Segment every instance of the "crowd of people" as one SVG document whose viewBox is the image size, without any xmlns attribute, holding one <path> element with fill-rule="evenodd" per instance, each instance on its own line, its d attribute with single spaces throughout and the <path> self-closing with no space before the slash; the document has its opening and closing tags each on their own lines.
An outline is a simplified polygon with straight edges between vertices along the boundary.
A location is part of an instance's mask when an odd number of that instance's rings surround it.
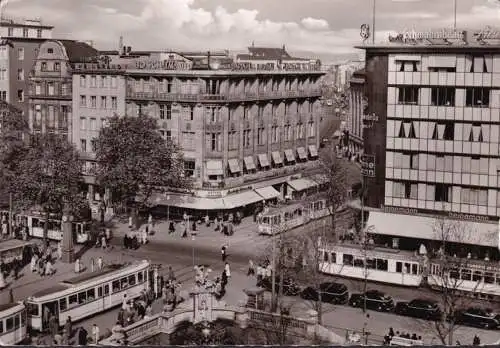
<svg viewBox="0 0 500 348">
<path fill-rule="evenodd" d="M 391 327 L 389 330 L 388 334 L 384 336 L 384 345 L 390 345 L 391 342 L 394 336 L 399 337 L 416 341 L 422 341 L 422 337 L 418 335 L 415 333 L 411 334 L 406 332 L 402 332 L 398 331 L 394 332 L 394 329 Z"/>
</svg>

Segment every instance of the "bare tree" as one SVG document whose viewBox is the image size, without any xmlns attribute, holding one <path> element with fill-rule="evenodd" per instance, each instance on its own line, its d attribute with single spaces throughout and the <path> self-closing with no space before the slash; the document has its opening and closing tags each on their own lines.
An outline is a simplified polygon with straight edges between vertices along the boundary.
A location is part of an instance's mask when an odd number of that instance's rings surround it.
<svg viewBox="0 0 500 348">
<path fill-rule="evenodd" d="M 468 243 L 471 239 L 473 233 L 466 222 L 440 218 L 435 220 L 433 228 L 438 241 L 441 245 L 437 253 L 424 255 L 424 274 L 427 273 L 427 281 L 429 285 L 439 292 L 438 303 L 441 307 L 442 315 L 440 319 L 426 324 L 437 336 L 443 345 L 453 345 L 455 332 L 460 323 L 457 316 L 460 312 L 468 308 L 474 301 L 473 297 L 482 283 L 482 274 L 487 264 L 480 261 L 473 261 L 469 255 L 458 255 L 454 253 L 450 255 L 449 243 Z"/>
</svg>

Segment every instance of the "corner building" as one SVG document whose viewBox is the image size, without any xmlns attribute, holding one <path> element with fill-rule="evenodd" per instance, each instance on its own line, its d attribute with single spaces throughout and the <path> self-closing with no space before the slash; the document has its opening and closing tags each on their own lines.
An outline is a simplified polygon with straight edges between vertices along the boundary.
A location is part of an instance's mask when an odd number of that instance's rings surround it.
<svg viewBox="0 0 500 348">
<path fill-rule="evenodd" d="M 375 156 L 375 178 L 365 178 L 367 189 L 365 204 L 370 211 L 368 221 L 382 241 L 394 245 L 418 245 L 421 241 L 441 241 L 432 224 L 438 216 L 465 221 L 470 232 L 467 237 L 449 236 L 449 242 L 470 248 L 474 245 L 477 255 L 497 253 L 499 244 L 500 187 L 499 182 L 500 158 L 499 150 L 500 118 L 500 40 L 494 40 L 425 40 L 404 40 L 400 36 L 384 45 L 358 47 L 366 50 L 366 89 L 368 100 L 368 113 L 376 115 L 378 119 L 371 128 L 364 130 L 364 154 Z"/>
<path fill-rule="evenodd" d="M 83 104 L 99 109 L 106 97 L 101 86 L 96 82 L 95 88 L 85 88 L 83 81 L 101 81 L 102 76 L 118 74 L 116 89 L 124 88 L 124 94 L 118 93 L 116 101 L 106 100 L 107 109 L 119 115 L 124 113 L 130 116 L 148 115 L 157 119 L 161 134 L 179 144 L 183 150 L 185 162 L 185 175 L 193 179 L 193 193 L 175 192 L 155 198 L 155 202 L 173 209 L 198 211 L 215 210 L 230 210 L 249 207 L 264 200 L 288 196 L 315 186 L 318 182 L 299 178 L 313 173 L 318 168 L 319 122 L 321 114 L 319 80 L 322 75 L 317 62 L 303 61 L 287 65 L 286 61 L 279 65 L 267 62 L 265 66 L 250 62 L 234 62 L 222 57 L 187 58 L 179 54 L 158 52 L 120 55 L 110 53 L 100 63 L 80 64 L 73 76 L 74 118 L 83 122 L 87 118 L 94 118 L 97 132 L 102 123 L 97 118 L 107 117 L 94 110 L 85 111 Z M 83 152 L 92 152 L 86 144 L 92 141 L 82 130 L 88 126 L 73 127 L 73 138 Z"/>
</svg>

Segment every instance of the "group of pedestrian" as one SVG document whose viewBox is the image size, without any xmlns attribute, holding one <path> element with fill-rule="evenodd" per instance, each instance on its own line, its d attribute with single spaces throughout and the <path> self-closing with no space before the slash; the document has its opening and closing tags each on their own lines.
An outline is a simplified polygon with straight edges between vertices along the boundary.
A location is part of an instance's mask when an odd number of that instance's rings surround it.
<svg viewBox="0 0 500 348">
<path fill-rule="evenodd" d="M 101 230 L 97 236 L 96 237 L 96 242 L 95 246 L 104 250 L 106 250 L 111 247 L 110 243 L 111 239 L 111 232 L 110 228 L 106 228 L 102 230 Z"/>
<path fill-rule="evenodd" d="M 390 326 L 388 334 L 384 336 L 384 345 L 389 345 L 393 338 L 394 336 L 399 337 L 407 339 L 409 339 L 417 341 L 422 341 L 422 337 L 417 335 L 416 333 L 411 334 L 406 332 L 400 332 L 398 331 L 394 332 L 394 329 Z"/>
<path fill-rule="evenodd" d="M 30 266 L 31 272 L 37 272 L 41 277 L 45 276 L 49 276 L 53 275 L 56 271 L 54 266 L 55 260 L 52 254 L 53 252 L 48 241 L 45 245 L 44 249 L 38 248 L 34 248 L 32 257 L 31 258 Z M 57 258 L 62 258 L 62 247 L 59 242 L 57 249 Z"/>
</svg>

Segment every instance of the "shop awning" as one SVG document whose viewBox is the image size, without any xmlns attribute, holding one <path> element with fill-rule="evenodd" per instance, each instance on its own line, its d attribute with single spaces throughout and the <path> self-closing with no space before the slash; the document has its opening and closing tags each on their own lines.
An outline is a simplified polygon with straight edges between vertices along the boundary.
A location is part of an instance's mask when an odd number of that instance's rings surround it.
<svg viewBox="0 0 500 348">
<path fill-rule="evenodd" d="M 256 168 L 254 161 L 252 156 L 246 156 L 248 157 L 244 157 L 244 162 L 246 170 L 255 170 Z"/>
<path fill-rule="evenodd" d="M 293 152 L 294 151 L 290 149 L 286 149 L 285 152 L 285 157 L 288 162 L 293 162 L 295 161 L 295 157 Z"/>
<path fill-rule="evenodd" d="M 281 195 L 280 192 L 279 192 L 271 186 L 266 186 L 268 187 L 264 187 L 256 189 L 255 188 L 255 192 L 261 196 L 264 200 L 273 199 L 278 197 Z"/>
<path fill-rule="evenodd" d="M 227 209 L 222 198 L 206 198 L 196 197 L 188 195 L 176 194 L 166 194 L 158 193 L 151 196 L 150 201 L 154 204 L 167 207 L 167 206 L 174 207 L 197 210 L 222 210 Z"/>
<path fill-rule="evenodd" d="M 492 247 L 498 247 L 499 237 L 499 228 L 498 224 L 451 220 L 450 219 L 442 220 L 438 218 L 401 214 L 395 214 L 370 211 L 367 226 L 373 230 L 377 234 L 398 237 L 405 237 L 440 241 L 444 241 Z M 443 232 L 446 231 L 446 236 Z"/>
<path fill-rule="evenodd" d="M 268 154 L 260 154 L 258 155 L 260 166 L 263 167 L 269 167 L 270 165 L 267 155 Z"/>
<path fill-rule="evenodd" d="M 309 152 L 311 157 L 316 157 L 318 156 L 318 152 L 316 146 L 314 145 L 309 145 Z"/>
<path fill-rule="evenodd" d="M 226 209 L 232 209 L 245 206 L 251 204 L 262 201 L 264 199 L 256 193 L 256 192 L 252 190 L 242 192 L 238 193 L 229 195 L 223 198 Z"/>
<path fill-rule="evenodd" d="M 275 165 L 278 165 L 283 163 L 282 160 L 280 153 L 281 152 L 275 151 L 271 153 L 272 157 L 272 158 Z"/>
<path fill-rule="evenodd" d="M 297 151 L 299 158 L 303 160 L 307 159 L 307 154 L 304 148 L 305 147 L 299 147 L 298 146 Z"/>
<path fill-rule="evenodd" d="M 234 173 L 239 173 L 241 170 L 239 164 L 238 159 L 229 159 L 228 162 L 229 168 L 231 172 L 231 173 L 236 174 Z"/>
<path fill-rule="evenodd" d="M 298 179 L 292 180 L 286 183 L 294 190 L 297 191 L 302 191 L 318 185 L 313 181 L 308 179 L 302 178 Z"/>
<path fill-rule="evenodd" d="M 207 175 L 223 175 L 224 171 L 223 168 L 222 161 L 214 160 L 210 160 L 206 162 L 206 165 Z"/>
</svg>

